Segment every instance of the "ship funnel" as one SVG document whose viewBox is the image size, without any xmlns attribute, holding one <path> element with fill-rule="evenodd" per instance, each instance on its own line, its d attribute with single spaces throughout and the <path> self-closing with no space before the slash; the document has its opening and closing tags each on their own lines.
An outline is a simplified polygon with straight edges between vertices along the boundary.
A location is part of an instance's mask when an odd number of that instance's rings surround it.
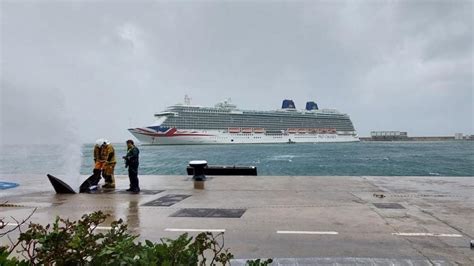
<svg viewBox="0 0 474 266">
<path fill-rule="evenodd" d="M 285 99 L 284 101 L 283 99 L 282 105 L 282 109 L 296 109 L 295 105 L 293 101 L 294 100 Z"/>
<path fill-rule="evenodd" d="M 313 110 L 317 110 L 319 109 L 317 104 L 313 101 L 308 101 L 306 104 L 306 110 L 310 111 Z"/>
</svg>

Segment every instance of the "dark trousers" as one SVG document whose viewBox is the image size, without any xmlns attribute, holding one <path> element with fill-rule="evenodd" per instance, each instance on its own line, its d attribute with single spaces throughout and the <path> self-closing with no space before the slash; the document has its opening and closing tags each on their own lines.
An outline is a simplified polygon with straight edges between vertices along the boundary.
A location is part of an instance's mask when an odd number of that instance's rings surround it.
<svg viewBox="0 0 474 266">
<path fill-rule="evenodd" d="M 128 172 L 130 183 L 130 189 L 134 190 L 139 189 L 138 170 L 138 164 L 130 164 L 128 167 Z"/>
</svg>

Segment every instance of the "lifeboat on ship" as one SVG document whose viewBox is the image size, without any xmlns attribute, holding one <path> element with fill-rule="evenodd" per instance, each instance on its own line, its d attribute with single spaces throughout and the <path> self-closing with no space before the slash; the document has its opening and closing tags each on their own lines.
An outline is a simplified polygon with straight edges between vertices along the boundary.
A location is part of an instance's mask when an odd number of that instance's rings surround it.
<svg viewBox="0 0 474 266">
<path fill-rule="evenodd" d="M 240 133 L 241 131 L 241 129 L 239 128 L 228 128 L 228 132 L 231 133 Z"/>
<path fill-rule="evenodd" d="M 241 132 L 244 133 L 252 133 L 253 131 L 253 129 L 251 128 L 242 128 Z"/>
<path fill-rule="evenodd" d="M 297 133 L 300 134 L 306 134 L 307 133 L 307 129 L 303 128 L 301 128 L 297 130 Z"/>
</svg>

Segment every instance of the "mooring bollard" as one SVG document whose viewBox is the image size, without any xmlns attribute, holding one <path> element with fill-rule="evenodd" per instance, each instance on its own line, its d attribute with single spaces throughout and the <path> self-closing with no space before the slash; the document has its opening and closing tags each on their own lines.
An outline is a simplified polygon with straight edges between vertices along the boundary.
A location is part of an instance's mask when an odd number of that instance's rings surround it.
<svg viewBox="0 0 474 266">
<path fill-rule="evenodd" d="M 470 248 L 473 249 L 474 249 L 474 240 L 471 240 L 470 243 Z"/>
<path fill-rule="evenodd" d="M 206 178 L 204 174 L 204 169 L 207 165 L 207 161 L 203 160 L 193 160 L 195 161 L 190 161 L 189 164 L 193 169 L 193 173 L 194 187 L 196 189 L 204 189 L 204 182 Z"/>
</svg>

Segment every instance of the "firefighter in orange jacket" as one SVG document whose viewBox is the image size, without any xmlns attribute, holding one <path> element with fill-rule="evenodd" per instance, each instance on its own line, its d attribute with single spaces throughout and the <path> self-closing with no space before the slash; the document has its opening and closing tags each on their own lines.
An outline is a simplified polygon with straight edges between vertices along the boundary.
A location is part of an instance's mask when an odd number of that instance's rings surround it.
<svg viewBox="0 0 474 266">
<path fill-rule="evenodd" d="M 105 183 L 102 188 L 115 188 L 114 167 L 115 169 L 116 161 L 115 156 L 115 152 L 113 147 L 109 141 L 105 139 L 98 139 L 94 148 L 94 162 L 95 160 L 94 174 L 98 174 L 100 180 L 100 172 L 105 179 Z"/>
</svg>

